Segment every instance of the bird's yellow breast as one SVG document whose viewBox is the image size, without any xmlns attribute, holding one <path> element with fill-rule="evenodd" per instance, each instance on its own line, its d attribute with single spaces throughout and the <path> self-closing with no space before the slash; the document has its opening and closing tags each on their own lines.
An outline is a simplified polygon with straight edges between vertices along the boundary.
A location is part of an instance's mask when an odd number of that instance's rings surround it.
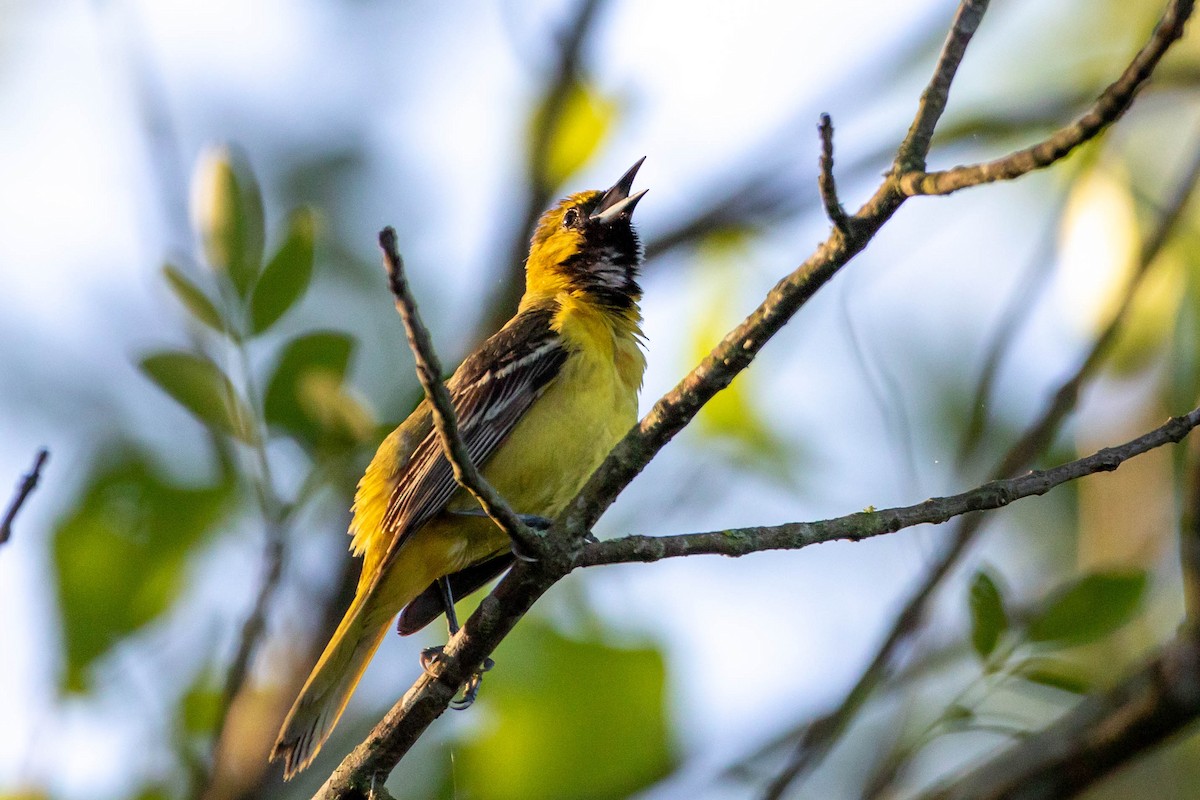
<svg viewBox="0 0 1200 800">
<path fill-rule="evenodd" d="M 646 364 L 637 340 L 637 321 L 618 317 L 567 296 L 560 296 L 560 308 L 553 321 L 570 353 L 557 376 L 519 422 L 483 470 L 484 476 L 519 513 L 550 517 L 557 516 L 616 443 L 637 422 L 637 397 Z M 475 501 L 461 498 L 468 506 Z"/>
</svg>

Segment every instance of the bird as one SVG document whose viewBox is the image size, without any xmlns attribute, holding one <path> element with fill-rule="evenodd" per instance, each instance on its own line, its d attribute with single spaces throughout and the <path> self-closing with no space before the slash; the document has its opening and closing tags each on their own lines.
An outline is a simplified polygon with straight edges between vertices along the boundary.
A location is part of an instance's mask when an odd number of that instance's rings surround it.
<svg viewBox="0 0 1200 800">
<path fill-rule="evenodd" d="M 608 189 L 572 193 L 539 217 L 525 264 L 525 290 L 514 317 L 465 359 L 445 383 L 457 415 L 461 438 L 482 475 L 518 513 L 530 519 L 551 519 L 561 512 L 616 443 L 637 422 L 637 399 L 646 367 L 638 278 L 643 253 L 631 216 L 646 190 L 630 193 L 643 156 Z M 410 635 L 446 612 L 451 634 L 458 627 L 453 615 L 454 598 L 477 590 L 514 563 L 513 542 L 491 519 L 481 515 L 477 501 L 457 485 L 434 428 L 429 400 L 423 400 L 406 420 L 383 440 L 356 488 L 350 528 L 352 554 L 363 559 L 355 597 L 286 716 L 271 753 L 271 761 L 282 760 L 286 779 L 309 766 L 337 723 L 368 664 L 399 613 L 398 633 Z"/>
</svg>

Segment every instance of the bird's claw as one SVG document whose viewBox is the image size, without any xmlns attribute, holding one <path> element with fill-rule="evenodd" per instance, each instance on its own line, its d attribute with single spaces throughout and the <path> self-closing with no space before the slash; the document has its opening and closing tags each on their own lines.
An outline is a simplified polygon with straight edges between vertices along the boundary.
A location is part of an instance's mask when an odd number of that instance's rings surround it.
<svg viewBox="0 0 1200 800">
<path fill-rule="evenodd" d="M 519 540 L 514 537 L 511 541 L 511 551 L 516 559 L 528 563 L 536 563 L 540 557 L 535 553 L 531 553 L 525 545 Z M 541 532 L 548 530 L 553 523 L 552 519 L 535 515 L 517 515 L 523 524 L 536 531 Z"/>
<path fill-rule="evenodd" d="M 478 670 L 472 674 L 465 685 L 463 695 L 461 699 L 451 701 L 449 706 L 456 710 L 465 710 L 471 706 L 477 698 L 482 681 L 484 673 L 494 668 L 495 664 L 494 659 L 486 658 Z M 420 663 L 423 669 L 427 674 L 431 674 L 432 667 L 444 653 L 444 646 L 434 646 L 422 650 L 419 656 Z"/>
<path fill-rule="evenodd" d="M 517 560 L 528 563 L 536 563 L 540 558 L 535 554 L 530 553 L 526 547 L 518 539 L 514 538 L 511 541 L 511 551 Z"/>
<path fill-rule="evenodd" d="M 475 701 L 482 683 L 484 673 L 491 670 L 495 666 L 495 662 L 490 658 L 485 658 L 484 662 L 477 671 L 473 673 L 465 685 L 462 699 L 451 701 L 449 705 L 453 710 L 467 710 Z"/>
<path fill-rule="evenodd" d="M 432 667 L 443 654 L 444 646 L 432 646 L 422 650 L 419 655 L 419 661 L 425 674 L 431 674 Z"/>
</svg>

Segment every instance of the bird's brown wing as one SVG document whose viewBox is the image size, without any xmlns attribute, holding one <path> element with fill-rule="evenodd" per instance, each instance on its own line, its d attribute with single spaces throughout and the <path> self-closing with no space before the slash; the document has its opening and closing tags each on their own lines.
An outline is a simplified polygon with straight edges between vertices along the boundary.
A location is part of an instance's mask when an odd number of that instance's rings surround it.
<svg viewBox="0 0 1200 800">
<path fill-rule="evenodd" d="M 475 466 L 482 466 L 508 436 L 512 429 L 560 370 L 568 354 L 558 334 L 550 326 L 554 309 L 536 309 L 522 312 L 467 359 L 447 383 L 456 412 L 460 435 Z M 377 571 L 382 574 L 406 538 L 442 510 L 458 487 L 451 466 L 444 455 L 438 435 L 434 429 L 416 447 L 390 497 L 382 523 L 391 541 Z"/>
</svg>

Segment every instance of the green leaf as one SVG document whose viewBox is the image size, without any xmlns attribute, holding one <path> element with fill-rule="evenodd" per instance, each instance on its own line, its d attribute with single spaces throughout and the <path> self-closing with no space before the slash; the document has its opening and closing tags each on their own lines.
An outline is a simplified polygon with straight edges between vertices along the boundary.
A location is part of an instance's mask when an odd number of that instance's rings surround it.
<svg viewBox="0 0 1200 800">
<path fill-rule="evenodd" d="M 1144 570 L 1114 570 L 1088 574 L 1055 592 L 1040 611 L 1031 618 L 1028 624 L 1028 636 L 1031 641 L 1075 645 L 1095 642 L 1115 631 L 1132 619 L 1137 612 L 1147 584 L 1147 576 Z"/>
<path fill-rule="evenodd" d="M 305 294 L 312 276 L 314 256 L 315 216 L 310 209 L 301 209 L 293 215 L 285 241 L 268 263 L 254 289 L 250 304 L 251 330 L 254 335 L 265 331 L 286 313 Z"/>
<path fill-rule="evenodd" d="M 238 395 L 229 380 L 217 365 L 203 357 L 183 351 L 162 351 L 148 356 L 141 361 L 140 367 L 149 378 L 202 422 L 214 429 L 231 435 L 248 443 L 254 443 L 257 439 L 253 415 Z"/>
<path fill-rule="evenodd" d="M 264 217 L 261 191 L 251 171 L 228 147 L 217 147 L 205 152 L 198 163 L 192 189 L 194 218 L 209 265 L 216 271 L 226 274 L 240 297 L 246 296 L 260 270 L 264 243 Z"/>
<path fill-rule="evenodd" d="M 1063 661 L 1048 659 L 1034 659 L 1020 667 L 1015 674 L 1026 681 L 1070 693 L 1082 695 L 1090 691 L 1092 681 L 1075 666 Z"/>
<path fill-rule="evenodd" d="M 220 332 L 225 332 L 227 327 L 215 305 L 202 290 L 183 274 L 181 270 L 173 264 L 167 263 L 162 267 L 165 280 L 177 298 L 196 320 Z"/>
<path fill-rule="evenodd" d="M 177 599 L 183 586 L 187 556 L 196 543 L 220 524 L 230 508 L 234 490 L 231 483 L 197 487 L 174 483 L 146 456 L 124 445 L 105 447 L 103 461 L 95 466 L 80 492 L 53 531 L 53 552 L 65 658 L 62 689 L 75 692 L 87 689 L 89 667 L 109 649 L 162 614 Z"/>
<path fill-rule="evenodd" d="M 537 141 L 539 132 L 548 127 L 544 161 L 539 165 L 541 172 L 538 178 L 544 187 L 557 187 L 586 164 L 595 153 L 616 119 L 618 106 L 614 100 L 604 97 L 594 87 L 575 81 L 567 89 L 556 116 L 549 118 L 551 109 L 547 104 L 540 107 L 531 120 L 532 134 L 529 141 Z"/>
<path fill-rule="evenodd" d="M 657 648 L 618 646 L 597 635 L 584 639 L 569 638 L 537 620 L 526 618 L 497 653 L 497 668 L 488 674 L 480 701 L 488 721 L 458 746 L 458 777 L 464 795 L 482 800 L 519 797 L 527 799 L 627 797 L 660 780 L 674 765 L 666 712 L 666 674 L 663 656 Z"/>
<path fill-rule="evenodd" d="M 354 340 L 345 333 L 324 331 L 307 334 L 293 339 L 284 347 L 268 385 L 264 406 L 267 423 L 283 429 L 312 444 L 320 444 L 329 430 L 330 418 L 322 401 L 330 396 L 330 386 L 341 388 L 354 347 Z"/>
<path fill-rule="evenodd" d="M 971 619 L 971 640 L 973 648 L 980 658 L 986 660 L 993 652 L 1002 635 L 1008 629 L 1008 619 L 1002 594 L 996 582 L 986 571 L 980 570 L 975 573 L 969 589 L 969 604 Z"/>
</svg>

